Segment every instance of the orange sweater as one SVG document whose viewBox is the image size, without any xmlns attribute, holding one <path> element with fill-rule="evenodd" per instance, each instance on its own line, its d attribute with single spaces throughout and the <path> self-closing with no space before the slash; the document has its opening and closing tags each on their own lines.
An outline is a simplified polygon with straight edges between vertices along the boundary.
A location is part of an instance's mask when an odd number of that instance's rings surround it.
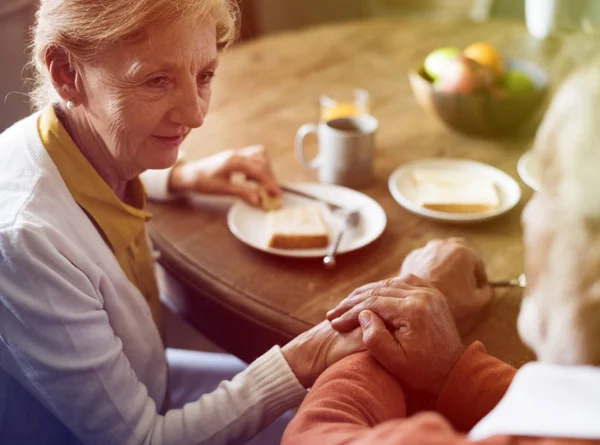
<svg viewBox="0 0 600 445">
<path fill-rule="evenodd" d="M 343 360 L 329 369 L 318 379 L 285 432 L 282 445 L 399 445 L 421 444 L 426 445 L 473 444 L 465 434 L 498 403 L 506 391 L 516 372 L 514 368 L 488 355 L 481 343 L 474 343 L 466 351 L 453 368 L 437 400 L 424 398 L 420 394 L 404 391 L 399 382 L 367 353 L 356 354 Z M 477 443 L 488 445 L 538 445 L 588 443 L 594 442 L 563 439 L 531 438 L 496 436 Z"/>
</svg>

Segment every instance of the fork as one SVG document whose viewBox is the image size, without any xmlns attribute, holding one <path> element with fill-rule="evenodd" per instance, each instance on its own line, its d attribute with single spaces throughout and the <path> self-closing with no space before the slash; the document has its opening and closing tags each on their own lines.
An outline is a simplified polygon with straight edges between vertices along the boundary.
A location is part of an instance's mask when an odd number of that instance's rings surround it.
<svg viewBox="0 0 600 445">
<path fill-rule="evenodd" d="M 352 210 L 354 211 L 349 211 L 344 214 L 342 226 L 336 235 L 334 242 L 330 246 L 327 254 L 323 260 L 325 267 L 330 268 L 335 267 L 336 263 L 335 256 L 341 240 L 343 235 L 345 232 L 354 228 L 359 225 L 360 219 L 360 210 Z"/>
<path fill-rule="evenodd" d="M 521 273 L 516 279 L 499 281 L 493 281 L 489 283 L 491 287 L 516 287 L 525 288 L 527 285 L 527 279 L 525 273 Z"/>
</svg>

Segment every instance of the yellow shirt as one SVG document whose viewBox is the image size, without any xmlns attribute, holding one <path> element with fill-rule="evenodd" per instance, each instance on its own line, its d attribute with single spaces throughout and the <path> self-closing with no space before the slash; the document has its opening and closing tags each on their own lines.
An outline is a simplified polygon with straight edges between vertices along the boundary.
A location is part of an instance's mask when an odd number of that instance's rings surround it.
<svg viewBox="0 0 600 445">
<path fill-rule="evenodd" d="M 120 200 L 83 155 L 57 117 L 52 106 L 42 112 L 38 122 L 38 129 L 42 142 L 75 200 L 86 213 L 114 254 L 127 277 L 140 291 L 150 307 L 153 318 L 160 332 L 161 325 L 159 296 L 152 257 L 146 233 L 146 223 L 152 216 L 146 209 L 146 194 L 141 180 L 137 177 L 128 184 L 130 194 L 133 198 L 133 205 L 129 205 Z"/>
</svg>

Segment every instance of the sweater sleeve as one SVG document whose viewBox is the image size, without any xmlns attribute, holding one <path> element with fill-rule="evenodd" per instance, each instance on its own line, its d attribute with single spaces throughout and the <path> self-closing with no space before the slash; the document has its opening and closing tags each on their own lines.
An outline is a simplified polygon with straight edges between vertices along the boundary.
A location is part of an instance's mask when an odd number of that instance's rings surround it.
<svg viewBox="0 0 600 445">
<path fill-rule="evenodd" d="M 319 377 L 284 434 L 282 445 L 324 444 L 333 445 L 389 445 L 427 443 L 433 445 L 447 445 L 468 443 L 466 437 L 456 432 L 448 422 L 439 414 L 430 412 L 405 418 L 406 410 L 403 391 L 400 384 L 366 352 L 351 356 L 335 364 Z"/>
<path fill-rule="evenodd" d="M 465 352 L 454 366 L 438 397 L 436 410 L 450 421 L 456 429 L 467 432 L 478 422 L 493 409 L 504 395 L 516 372 L 515 368 L 487 354 L 483 345 L 479 342 L 474 342 Z"/>
<path fill-rule="evenodd" d="M 278 347 L 272 349 L 229 382 L 224 382 L 213 392 L 179 409 L 160 415 L 154 400 L 149 396 L 146 386 L 140 382 L 123 349 L 123 345 L 112 329 L 100 292 L 88 277 L 68 259 L 69 243 L 65 240 L 57 244 L 62 235 L 56 232 L 45 234 L 37 227 L 0 230 L 0 365 L 25 387 L 36 399 L 85 444 L 159 444 L 166 445 L 219 444 L 243 442 L 287 410 L 298 405 L 307 393 L 293 374 Z M 22 412 L 32 418 L 33 412 Z"/>
<path fill-rule="evenodd" d="M 171 173 L 175 165 L 185 161 L 185 154 L 180 150 L 176 164 L 171 167 L 164 169 L 157 169 L 147 170 L 140 174 L 140 178 L 143 184 L 149 199 L 156 201 L 166 201 L 173 200 L 181 195 L 169 192 L 169 181 Z"/>
<path fill-rule="evenodd" d="M 351 438 L 373 426 L 394 418 L 402 418 L 407 414 L 402 387 L 382 366 L 367 353 L 358 353 L 345 358 L 325 371 L 317 380 L 294 418 L 286 430 L 282 444 L 287 445 L 297 444 L 324 443 L 331 445 L 347 443 Z"/>
</svg>

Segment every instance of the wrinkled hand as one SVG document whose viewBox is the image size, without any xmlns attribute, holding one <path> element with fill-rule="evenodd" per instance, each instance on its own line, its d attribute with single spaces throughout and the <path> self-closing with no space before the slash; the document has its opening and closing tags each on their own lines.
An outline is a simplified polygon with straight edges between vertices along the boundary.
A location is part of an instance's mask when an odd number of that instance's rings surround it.
<svg viewBox="0 0 600 445">
<path fill-rule="evenodd" d="M 339 333 L 332 328 L 329 321 L 325 320 L 311 329 L 301 334 L 283 347 L 282 351 L 293 372 L 304 387 L 309 388 L 323 371 L 341 359 L 353 353 L 365 350 L 362 339 L 362 330 L 358 328 L 346 334 Z"/>
<path fill-rule="evenodd" d="M 445 296 L 452 313 L 457 321 L 478 313 L 493 297 L 493 290 L 488 283 L 483 260 L 474 250 L 467 245 L 465 239 L 455 238 L 444 240 L 434 240 L 429 242 L 422 248 L 413 251 L 405 258 L 399 273 L 401 279 L 411 275 L 417 276 L 429 282 Z"/>
<path fill-rule="evenodd" d="M 354 316 L 351 312 L 357 313 L 363 333 L 363 341 L 368 352 L 391 373 L 413 389 L 438 395 L 451 370 L 465 349 L 462 343 L 447 302 L 443 295 L 436 288 L 412 286 L 408 289 L 406 284 L 397 281 L 390 284 L 392 287 L 380 288 L 376 296 L 364 302 L 345 316 Z M 393 284 L 402 284 L 397 289 Z"/>
<path fill-rule="evenodd" d="M 281 191 L 272 171 L 271 165 L 264 147 L 257 145 L 235 150 L 226 150 L 211 156 L 194 161 L 184 162 L 173 167 L 169 184 L 170 189 L 175 192 L 194 192 L 212 194 L 227 194 L 237 196 L 254 205 L 260 205 L 259 189 L 238 184 L 233 184 L 230 177 L 236 173 L 244 173 L 248 178 L 257 182 L 265 188 L 271 195 L 278 196 Z"/>
</svg>

